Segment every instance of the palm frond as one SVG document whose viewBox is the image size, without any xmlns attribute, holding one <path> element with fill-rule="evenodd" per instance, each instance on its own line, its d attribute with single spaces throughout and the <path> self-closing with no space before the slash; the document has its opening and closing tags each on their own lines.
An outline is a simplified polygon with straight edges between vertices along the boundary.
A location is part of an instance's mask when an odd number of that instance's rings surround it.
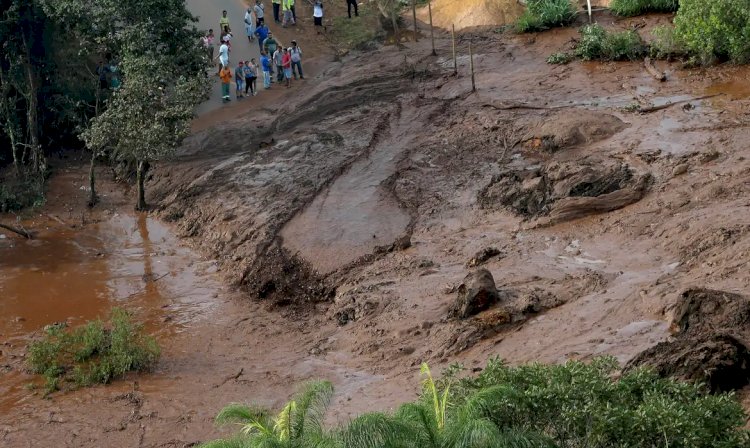
<svg viewBox="0 0 750 448">
<path fill-rule="evenodd" d="M 412 426 L 415 432 L 421 432 L 423 439 L 429 444 L 426 446 L 431 446 L 435 447 L 439 446 L 440 437 L 436 419 L 431 406 L 423 402 L 418 402 L 414 403 L 408 403 L 399 407 L 394 417 L 399 421 Z"/>
<path fill-rule="evenodd" d="M 313 381 L 306 384 L 300 392 L 295 396 L 296 410 L 292 419 L 292 438 L 300 438 L 305 434 L 311 432 L 322 433 L 323 420 L 334 393 L 334 388 L 331 382 L 327 381 Z"/>
<path fill-rule="evenodd" d="M 361 415 L 350 422 L 339 436 L 341 442 L 347 448 L 423 448 L 428 446 L 414 427 L 388 415 L 381 413 L 370 413 Z"/>
<path fill-rule="evenodd" d="M 503 440 L 501 445 L 505 448 L 556 448 L 557 446 L 551 438 L 537 432 L 511 429 L 511 430 L 502 431 L 501 436 Z"/>
<path fill-rule="evenodd" d="M 250 448 L 250 444 L 248 439 L 243 437 L 236 436 L 230 439 L 219 439 L 207 442 L 200 445 L 199 444 L 199 448 Z"/>
<path fill-rule="evenodd" d="M 291 400 L 284 406 L 275 419 L 274 430 L 280 441 L 286 441 L 290 440 L 292 433 L 292 420 L 297 408 L 295 400 Z"/>
<path fill-rule="evenodd" d="M 273 430 L 270 424 L 269 416 L 267 410 L 259 407 L 253 407 L 238 403 L 233 403 L 221 409 L 215 420 L 217 424 L 224 425 L 234 423 L 242 425 L 241 431 L 243 434 L 250 435 L 254 433 L 263 434 L 272 434 Z"/>
<path fill-rule="evenodd" d="M 444 432 L 443 446 L 454 448 L 489 448 L 506 447 L 502 443 L 504 439 L 498 427 L 488 419 L 481 418 L 479 419 L 461 419 L 449 426 Z"/>
</svg>

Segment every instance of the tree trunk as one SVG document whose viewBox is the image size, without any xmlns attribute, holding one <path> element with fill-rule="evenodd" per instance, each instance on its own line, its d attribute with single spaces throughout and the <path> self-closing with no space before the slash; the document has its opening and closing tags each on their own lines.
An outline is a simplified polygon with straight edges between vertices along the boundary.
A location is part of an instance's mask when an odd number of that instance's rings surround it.
<svg viewBox="0 0 750 448">
<path fill-rule="evenodd" d="M 31 154 L 32 171 L 43 176 L 46 170 L 46 164 L 40 143 L 38 113 L 39 104 L 38 103 L 39 88 L 37 76 L 32 62 L 31 49 L 26 37 L 25 33 L 22 33 L 22 40 L 26 55 L 26 59 L 23 65 L 27 79 L 28 86 L 27 99 L 27 126 L 29 134 Z"/>
<path fill-rule="evenodd" d="M 145 179 L 146 173 L 148 169 L 148 163 L 145 161 L 139 161 L 137 167 L 137 196 L 138 194 L 137 203 L 135 209 L 138 211 L 144 211 L 148 208 L 145 200 Z"/>
<path fill-rule="evenodd" d="M 89 175 L 90 191 L 90 196 L 88 204 L 89 207 L 94 207 L 98 201 L 98 198 L 96 193 L 95 184 L 95 166 L 96 152 L 92 151 L 90 163 Z"/>
</svg>

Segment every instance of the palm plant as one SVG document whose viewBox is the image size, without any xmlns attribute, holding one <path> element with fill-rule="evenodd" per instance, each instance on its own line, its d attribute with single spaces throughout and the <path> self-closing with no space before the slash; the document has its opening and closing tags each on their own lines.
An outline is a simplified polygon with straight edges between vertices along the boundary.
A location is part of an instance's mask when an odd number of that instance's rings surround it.
<svg viewBox="0 0 750 448">
<path fill-rule="evenodd" d="M 333 385 L 327 381 L 308 382 L 276 415 L 270 414 L 267 409 L 236 403 L 232 403 L 221 410 L 216 418 L 216 422 L 221 425 L 236 423 L 241 425 L 240 432 L 232 438 L 216 440 L 203 445 L 205 448 L 334 448 L 339 445 L 323 430 L 322 421 L 333 394 Z"/>
</svg>

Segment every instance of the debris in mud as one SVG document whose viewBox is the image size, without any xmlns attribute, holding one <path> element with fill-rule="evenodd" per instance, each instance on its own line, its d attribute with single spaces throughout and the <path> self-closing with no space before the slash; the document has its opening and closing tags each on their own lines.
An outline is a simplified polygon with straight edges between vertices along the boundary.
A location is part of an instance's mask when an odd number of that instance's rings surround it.
<svg viewBox="0 0 750 448">
<path fill-rule="evenodd" d="M 626 128 L 627 124 L 615 116 L 581 109 L 572 114 L 568 112 L 557 113 L 547 117 L 533 127 L 529 134 L 523 139 L 524 146 L 529 149 L 542 150 L 548 152 L 554 152 L 561 149 L 583 144 L 588 144 L 606 139 Z"/>
<path fill-rule="evenodd" d="M 485 269 L 480 269 L 471 272 L 464 278 L 463 282 L 458 288 L 458 296 L 451 308 L 448 316 L 462 319 L 467 318 L 487 309 L 499 300 L 499 296 L 492 273 Z"/>
<path fill-rule="evenodd" d="M 498 249 L 494 247 L 488 247 L 479 251 L 471 258 L 467 264 L 467 267 L 475 267 L 484 264 L 492 258 L 502 254 L 502 252 Z"/>
<path fill-rule="evenodd" d="M 562 162 L 552 162 L 539 169 L 509 170 L 493 177 L 489 185 L 479 192 L 478 199 L 480 206 L 486 209 L 496 209 L 500 206 L 509 208 L 521 216 L 530 217 L 550 216 L 547 220 L 540 224 L 550 224 L 578 218 L 592 214 L 611 211 L 639 201 L 651 185 L 651 174 L 636 175 L 625 163 L 612 166 L 596 166 L 586 163 Z"/>
<path fill-rule="evenodd" d="M 691 289 L 682 293 L 675 307 L 672 322 L 672 330 L 676 333 L 674 340 L 659 343 L 636 356 L 625 369 L 631 369 L 637 366 L 647 366 L 656 370 L 660 375 L 676 377 L 685 380 L 705 383 L 714 392 L 727 391 L 741 388 L 750 383 L 750 349 L 747 342 L 750 335 L 750 301 L 740 295 L 721 291 L 705 289 Z"/>
<path fill-rule="evenodd" d="M 299 305 L 326 301 L 331 299 L 335 290 L 327 285 L 324 281 L 315 274 L 311 267 L 298 257 L 290 254 L 278 245 L 274 245 L 268 249 L 263 257 L 258 257 L 263 261 L 246 269 L 242 279 L 242 284 L 254 295 L 259 299 L 268 300 L 276 306 Z"/>
</svg>

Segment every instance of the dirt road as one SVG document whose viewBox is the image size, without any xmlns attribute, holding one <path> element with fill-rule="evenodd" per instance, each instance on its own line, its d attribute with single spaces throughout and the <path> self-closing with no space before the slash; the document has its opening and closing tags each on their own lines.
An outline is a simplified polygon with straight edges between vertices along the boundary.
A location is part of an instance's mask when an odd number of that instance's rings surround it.
<svg viewBox="0 0 750 448">
<path fill-rule="evenodd" d="M 256 40 L 248 43 L 244 21 L 244 15 L 247 8 L 243 0 L 187 0 L 188 9 L 199 18 L 198 27 L 205 30 L 213 29 L 216 37 L 215 56 L 218 56 L 219 39 L 220 35 L 219 21 L 223 10 L 227 11 L 233 36 L 230 63 L 233 71 L 239 60 L 245 61 L 254 57 L 259 64 L 259 48 Z M 198 108 L 198 113 L 202 115 L 227 105 L 221 101 L 221 84 L 217 76 L 215 78 L 210 99 Z M 232 102 L 234 102 L 234 83 L 232 83 Z"/>
</svg>

